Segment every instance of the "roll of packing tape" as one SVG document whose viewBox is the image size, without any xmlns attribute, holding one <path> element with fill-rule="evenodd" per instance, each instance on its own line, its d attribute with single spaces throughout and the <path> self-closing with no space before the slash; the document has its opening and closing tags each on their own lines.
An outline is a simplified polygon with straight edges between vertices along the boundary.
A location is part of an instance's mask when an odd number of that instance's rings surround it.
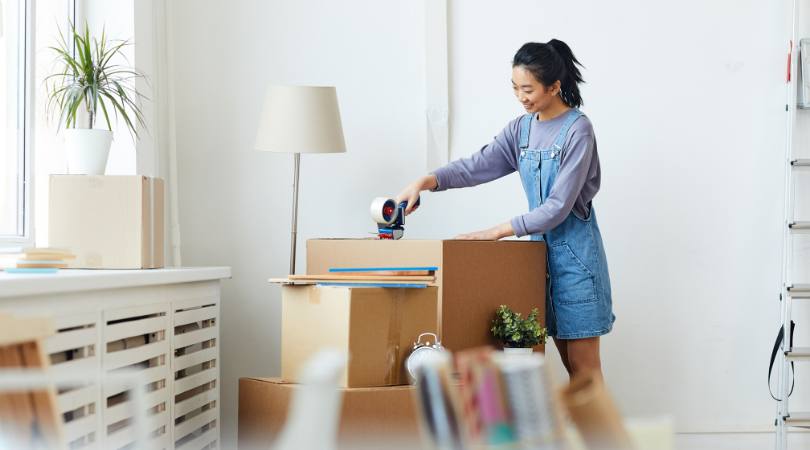
<svg viewBox="0 0 810 450">
<path fill-rule="evenodd" d="M 107 343 L 107 351 L 108 353 L 117 351 L 139 347 L 147 344 L 147 340 L 145 335 L 140 335 L 138 336 L 132 337 L 111 342 Z"/>
<path fill-rule="evenodd" d="M 175 335 L 188 333 L 194 331 L 196 331 L 200 329 L 198 323 L 194 322 L 191 323 L 186 325 L 178 326 L 176 326 L 174 330 Z"/>
<path fill-rule="evenodd" d="M 373 199 L 370 209 L 372 219 L 377 223 L 382 224 L 389 224 L 394 223 L 397 217 L 398 211 L 397 205 L 393 199 L 381 197 Z"/>
</svg>

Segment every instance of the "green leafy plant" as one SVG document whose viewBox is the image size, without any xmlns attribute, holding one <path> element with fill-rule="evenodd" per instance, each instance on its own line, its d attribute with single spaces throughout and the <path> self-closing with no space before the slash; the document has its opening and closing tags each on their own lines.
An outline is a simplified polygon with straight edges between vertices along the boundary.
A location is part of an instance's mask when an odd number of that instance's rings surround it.
<svg viewBox="0 0 810 450">
<path fill-rule="evenodd" d="M 541 328 L 540 324 L 535 321 L 538 314 L 537 308 L 533 309 L 526 319 L 521 319 L 521 313 L 516 313 L 502 304 L 496 313 L 496 317 L 493 321 L 493 326 L 491 330 L 496 339 L 505 345 L 515 348 L 530 348 L 546 342 L 547 334 L 546 328 Z"/>
<path fill-rule="evenodd" d="M 70 50 L 64 35 L 59 29 L 60 40 L 59 47 L 49 47 L 57 53 L 56 62 L 57 72 L 45 78 L 45 90 L 49 93 L 46 108 L 49 114 L 59 111 L 58 130 L 64 123 L 66 128 L 75 128 L 77 115 L 83 105 L 89 120 L 89 128 L 93 128 L 98 120 L 99 106 L 106 122 L 108 130 L 112 130 L 107 107 L 112 109 L 117 120 L 119 115 L 123 118 L 131 135 L 139 137 L 130 113 L 137 123 L 146 129 L 146 125 L 139 105 L 141 98 L 147 98 L 135 90 L 135 79 L 146 78 L 143 72 L 133 67 L 116 64 L 112 61 L 117 54 L 127 60 L 121 51 L 125 46 L 132 45 L 130 41 L 109 40 L 103 29 L 100 41 L 90 37 L 88 24 L 82 36 L 71 23 L 70 38 L 75 45 L 75 52 Z M 49 87 L 49 79 L 53 86 Z"/>
</svg>

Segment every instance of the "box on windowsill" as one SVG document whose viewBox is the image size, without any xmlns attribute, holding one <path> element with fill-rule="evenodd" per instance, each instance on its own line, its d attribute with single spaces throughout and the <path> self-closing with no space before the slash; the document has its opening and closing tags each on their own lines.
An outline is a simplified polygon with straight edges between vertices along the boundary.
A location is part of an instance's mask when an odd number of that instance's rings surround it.
<svg viewBox="0 0 810 450">
<path fill-rule="evenodd" d="M 140 269 L 164 267 L 164 184 L 163 179 L 137 176 L 50 175 L 49 183 L 49 246 L 57 248 L 69 248 L 77 259 L 69 261 L 69 268 L 100 269 Z"/>
</svg>

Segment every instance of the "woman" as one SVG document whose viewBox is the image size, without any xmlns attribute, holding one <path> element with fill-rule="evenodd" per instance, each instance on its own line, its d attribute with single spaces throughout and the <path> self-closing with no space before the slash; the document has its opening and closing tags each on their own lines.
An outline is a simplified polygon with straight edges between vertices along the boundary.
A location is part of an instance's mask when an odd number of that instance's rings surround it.
<svg viewBox="0 0 810 450">
<path fill-rule="evenodd" d="M 527 113 L 510 122 L 491 143 L 470 157 L 457 160 L 413 182 L 397 196 L 397 203 L 407 201 L 406 215 L 416 209 L 413 205 L 422 190 L 438 191 L 479 185 L 518 171 L 529 201 L 530 212 L 488 230 L 460 235 L 456 239 L 481 240 L 497 240 L 505 237 L 530 235 L 532 240 L 547 242 L 548 255 L 547 274 L 546 326 L 570 375 L 587 370 L 601 371 L 599 337 L 611 331 L 614 320 L 607 263 L 592 201 L 600 186 L 600 168 L 594 131 L 590 121 L 578 109 L 583 103 L 578 86 L 583 80 L 577 65 L 581 65 L 565 42 L 554 39 L 546 43 L 527 43 L 520 48 L 513 59 L 512 88 Z"/>
</svg>

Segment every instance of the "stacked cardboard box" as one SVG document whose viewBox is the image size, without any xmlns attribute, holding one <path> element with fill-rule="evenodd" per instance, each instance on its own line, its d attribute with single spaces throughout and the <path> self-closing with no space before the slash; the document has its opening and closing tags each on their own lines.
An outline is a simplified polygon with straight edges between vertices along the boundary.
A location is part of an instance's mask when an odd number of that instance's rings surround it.
<svg viewBox="0 0 810 450">
<path fill-rule="evenodd" d="M 294 382 L 303 363 L 323 347 L 337 348 L 349 355 L 349 361 L 338 386 L 347 388 L 402 385 L 410 382 L 404 362 L 421 333 L 437 333 L 437 287 L 415 288 L 345 287 L 333 286 L 299 286 L 287 285 L 282 287 L 282 379 L 287 382 Z"/>
<path fill-rule="evenodd" d="M 415 400 L 413 394 L 413 386 L 399 386 L 368 388 L 341 388 L 343 395 L 338 433 L 338 448 L 343 449 L 375 448 L 406 449 L 420 448 L 419 434 Z M 239 450 L 265 450 L 270 448 L 285 422 L 292 398 L 299 385 L 283 381 L 279 378 L 242 378 L 239 382 L 238 429 Z"/>
<path fill-rule="evenodd" d="M 545 243 L 521 241 L 494 242 L 454 241 L 310 240 L 307 244 L 308 275 L 321 275 L 334 268 L 437 267 L 435 284 L 426 288 L 396 288 L 286 285 L 282 287 L 282 377 L 273 379 L 241 378 L 239 388 L 239 445 L 242 450 L 268 447 L 283 426 L 291 396 L 298 387 L 294 383 L 301 364 L 322 347 L 333 347 L 348 352 L 350 359 L 339 384 L 344 393 L 338 439 L 340 448 L 377 448 L 382 441 L 386 448 L 414 448 L 420 445 L 412 387 L 403 385 L 411 382 L 405 367 L 405 361 L 420 333 L 440 333 L 442 344 L 452 351 L 494 343 L 490 330 L 494 313 L 502 303 L 526 314 L 538 307 L 542 324 L 545 310 Z"/>
<path fill-rule="evenodd" d="M 439 308 L 439 329 L 442 345 L 453 351 L 486 345 L 494 345 L 491 330 L 491 322 L 498 307 L 504 304 L 525 317 L 534 307 L 539 310 L 538 323 L 545 324 L 546 242 L 509 240 L 502 241 L 418 240 L 313 239 L 307 241 L 307 274 L 320 274 L 332 268 L 418 266 L 438 267 L 436 274 Z M 544 352 L 544 345 L 539 345 L 535 350 Z"/>
</svg>

